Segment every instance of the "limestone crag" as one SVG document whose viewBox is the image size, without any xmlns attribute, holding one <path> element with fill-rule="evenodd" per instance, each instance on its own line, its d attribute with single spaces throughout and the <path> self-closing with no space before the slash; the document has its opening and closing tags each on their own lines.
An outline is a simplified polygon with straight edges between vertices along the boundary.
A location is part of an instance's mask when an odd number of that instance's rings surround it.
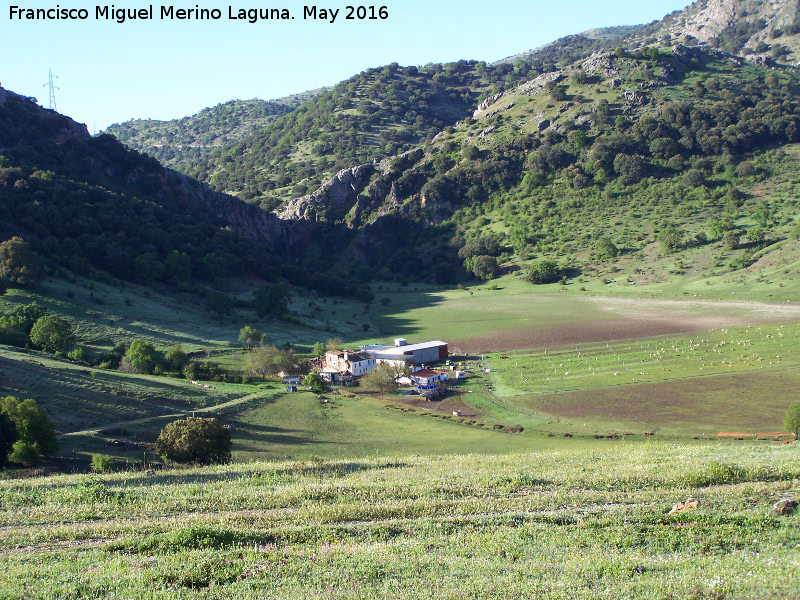
<svg viewBox="0 0 800 600">
<path fill-rule="evenodd" d="M 364 180 L 372 170 L 372 166 L 360 165 L 347 169 L 343 169 L 332 179 L 324 184 L 313 193 L 293 200 L 278 214 L 282 220 L 315 220 L 318 213 L 323 213 L 329 210 L 339 208 L 349 202 L 354 202 Z"/>
<path fill-rule="evenodd" d="M 477 108 L 473 113 L 473 117 L 476 118 L 482 113 L 488 109 L 505 95 L 504 91 L 499 93 L 488 97 L 479 104 Z"/>
<path fill-rule="evenodd" d="M 520 93 L 530 95 L 542 95 L 549 86 L 555 84 L 565 79 L 565 75 L 560 72 L 550 72 L 540 75 L 532 80 L 521 85 L 516 89 Z"/>
<path fill-rule="evenodd" d="M 581 68 L 589 75 L 596 76 L 603 80 L 613 79 L 619 76 L 619 70 L 614 67 L 613 58 L 613 54 L 609 52 L 604 53 L 594 53 L 581 63 Z"/>
</svg>

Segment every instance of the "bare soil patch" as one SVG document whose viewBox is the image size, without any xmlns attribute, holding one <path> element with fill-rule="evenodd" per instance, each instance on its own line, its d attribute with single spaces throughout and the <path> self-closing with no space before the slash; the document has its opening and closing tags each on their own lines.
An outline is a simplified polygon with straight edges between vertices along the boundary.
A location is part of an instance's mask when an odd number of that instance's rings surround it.
<svg viewBox="0 0 800 600">
<path fill-rule="evenodd" d="M 427 410 L 448 415 L 452 415 L 453 412 L 457 411 L 461 412 L 463 417 L 477 418 L 482 416 L 484 412 L 472 406 L 465 401 L 465 394 L 459 392 L 440 400 L 429 402 L 422 397 L 416 396 L 395 397 L 390 400 L 394 403 L 400 404 L 422 410 Z"/>
<path fill-rule="evenodd" d="M 601 320 L 579 320 L 563 324 L 532 324 L 527 327 L 511 329 L 500 329 L 493 333 L 472 338 L 449 340 L 452 347 L 457 347 L 464 353 L 478 353 L 491 351 L 554 348 L 579 344 L 699 332 L 713 329 L 743 326 L 800 319 L 800 304 L 774 304 L 750 302 L 724 302 L 668 300 L 646 300 L 619 298 L 592 297 L 584 301 L 598 304 L 597 308 L 607 313 L 610 318 Z"/>
<path fill-rule="evenodd" d="M 642 384 L 636 384 L 536 396 L 533 402 L 543 411 L 570 422 L 570 430 L 581 432 L 584 422 L 609 424 L 637 431 L 645 430 L 694 435 L 706 434 L 715 437 L 719 431 L 769 431 L 780 425 L 787 406 L 795 396 L 795 391 L 800 383 L 800 374 L 793 369 L 783 369 L 766 373 L 760 372 L 706 376 Z"/>
</svg>

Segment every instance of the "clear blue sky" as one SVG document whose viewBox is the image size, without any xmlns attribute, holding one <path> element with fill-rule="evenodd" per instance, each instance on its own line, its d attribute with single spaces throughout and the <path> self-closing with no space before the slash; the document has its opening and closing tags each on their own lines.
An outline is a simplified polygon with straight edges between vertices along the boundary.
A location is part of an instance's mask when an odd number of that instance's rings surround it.
<svg viewBox="0 0 800 600">
<path fill-rule="evenodd" d="M 58 110 L 96 130 L 133 118 L 173 119 L 193 114 L 203 108 L 233 99 L 272 99 L 336 83 L 366 69 L 394 62 L 409 66 L 471 58 L 491 62 L 594 27 L 646 23 L 689 5 L 689 0 L 572 0 L 523 2 L 508 0 L 465 1 L 461 0 L 380 0 L 388 7 L 389 19 L 382 21 L 345 21 L 346 3 L 316 6 L 341 9 L 335 23 L 303 20 L 303 5 L 289 0 L 265 5 L 270 8 L 288 8 L 295 20 L 254 23 L 228 19 L 228 9 L 259 7 L 259 2 L 236 4 L 228 0 L 195 0 L 177 7 L 220 9 L 223 15 L 219 21 L 159 21 L 160 4 L 153 4 L 156 20 L 118 23 L 95 19 L 95 4 L 77 0 L 1 0 L 0 37 L 4 54 L 0 63 L 0 83 L 7 89 L 37 98 L 47 107 L 48 93 L 44 86 L 49 68 L 58 76 L 56 96 Z M 83 21 L 30 21 L 9 19 L 10 7 L 53 8 L 58 4 L 62 8 L 88 8 L 90 19 Z M 115 8 L 140 8 L 150 6 L 121 0 Z"/>
</svg>

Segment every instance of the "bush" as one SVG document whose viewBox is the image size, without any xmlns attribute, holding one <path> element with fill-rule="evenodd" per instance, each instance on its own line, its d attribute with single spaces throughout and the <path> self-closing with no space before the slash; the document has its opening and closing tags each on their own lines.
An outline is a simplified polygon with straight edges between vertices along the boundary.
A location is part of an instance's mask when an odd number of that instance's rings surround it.
<svg viewBox="0 0 800 600">
<path fill-rule="evenodd" d="M 13 396 L 0 398 L 0 412 L 5 413 L 14 423 L 18 438 L 14 446 L 14 452 L 19 456 L 27 456 L 28 450 L 22 446 L 28 446 L 35 451 L 36 456 L 57 451 L 59 447 L 53 423 L 45 411 L 39 408 L 33 399 L 26 399 L 22 401 Z M 18 460 L 11 458 L 16 462 L 28 462 Z"/>
<path fill-rule="evenodd" d="M 86 355 L 85 350 L 81 347 L 76 347 L 68 352 L 67 357 L 71 360 L 77 362 L 86 362 Z"/>
<path fill-rule="evenodd" d="M 318 373 L 312 372 L 303 379 L 302 384 L 310 388 L 314 391 L 318 393 L 324 392 L 326 389 L 326 383 Z"/>
<path fill-rule="evenodd" d="M 609 260 L 619 256 L 619 250 L 609 237 L 605 236 L 598 239 L 595 248 L 597 255 L 600 260 Z"/>
<path fill-rule="evenodd" d="M 12 449 L 14 444 L 17 440 L 18 436 L 14 422 L 11 419 L 7 414 L 0 412 L 0 467 L 7 465 L 7 458 L 9 453 Z"/>
<path fill-rule="evenodd" d="M 559 271 L 555 262 L 547 260 L 542 260 L 533 264 L 527 278 L 528 281 L 535 284 L 542 284 L 553 283 L 559 279 Z"/>
<path fill-rule="evenodd" d="M 0 280 L 22 286 L 33 286 L 39 283 L 43 275 L 43 271 L 40 259 L 27 243 L 18 237 L 14 237 L 0 244 Z"/>
<path fill-rule="evenodd" d="M 483 255 L 474 257 L 472 264 L 472 272 L 479 278 L 485 280 L 490 280 L 495 278 L 497 274 L 499 266 L 496 258 L 492 256 L 484 256 Z"/>
<path fill-rule="evenodd" d="M 107 473 L 111 471 L 113 467 L 113 460 L 111 456 L 100 454 L 92 454 L 91 461 L 91 470 L 96 473 Z"/>
<path fill-rule="evenodd" d="M 225 428 L 219 420 L 212 418 L 199 418 L 191 417 L 184 420 L 175 421 L 169 424 L 161 431 L 157 441 L 157 446 L 159 454 L 166 459 L 181 463 L 212 464 L 217 463 L 222 464 L 230 461 L 232 444 L 229 430 Z"/>
<path fill-rule="evenodd" d="M 33 326 L 30 333 L 30 340 L 32 344 L 48 352 L 58 353 L 66 351 L 75 344 L 76 338 L 72 326 L 65 320 L 54 315 L 47 315 L 38 319 Z"/>
<path fill-rule="evenodd" d="M 41 457 L 41 453 L 37 444 L 31 444 L 22 440 L 18 440 L 13 445 L 12 451 L 8 456 L 8 461 L 25 466 L 31 466 L 37 464 Z"/>
</svg>

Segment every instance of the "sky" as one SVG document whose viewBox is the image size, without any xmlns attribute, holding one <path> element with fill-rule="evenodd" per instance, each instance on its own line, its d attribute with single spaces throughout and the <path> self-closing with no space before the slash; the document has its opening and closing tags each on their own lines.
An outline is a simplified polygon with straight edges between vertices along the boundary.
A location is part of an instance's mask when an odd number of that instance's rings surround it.
<svg viewBox="0 0 800 600">
<path fill-rule="evenodd" d="M 235 3 L 231 0 L 197 0 L 184 4 L 153 4 L 154 19 L 118 22 L 96 17 L 96 4 L 75 0 L 0 0 L 0 39 L 3 51 L 0 60 L 0 85 L 12 91 L 37 98 L 43 106 L 48 107 L 48 69 L 55 75 L 57 110 L 86 125 L 93 134 L 114 123 L 136 118 L 173 119 L 191 115 L 206 107 L 234 99 L 273 99 L 337 83 L 366 69 L 396 62 L 403 66 L 471 59 L 493 62 L 590 28 L 647 23 L 688 5 L 689 0 L 570 0 L 521 2 L 517 0 L 383 0 L 388 19 L 346 20 L 348 3 L 303 4 L 285 0 L 281 3 Z M 9 17 L 12 5 L 25 9 L 88 9 L 88 20 L 28 20 Z M 218 9 L 223 16 L 218 20 L 161 20 L 160 7 Z M 293 19 L 258 21 L 229 19 L 229 10 L 271 8 L 288 10 Z M 334 21 L 303 19 L 305 6 L 340 11 Z M 147 9 L 150 4 L 121 1 L 113 5 L 115 9 Z"/>
</svg>

